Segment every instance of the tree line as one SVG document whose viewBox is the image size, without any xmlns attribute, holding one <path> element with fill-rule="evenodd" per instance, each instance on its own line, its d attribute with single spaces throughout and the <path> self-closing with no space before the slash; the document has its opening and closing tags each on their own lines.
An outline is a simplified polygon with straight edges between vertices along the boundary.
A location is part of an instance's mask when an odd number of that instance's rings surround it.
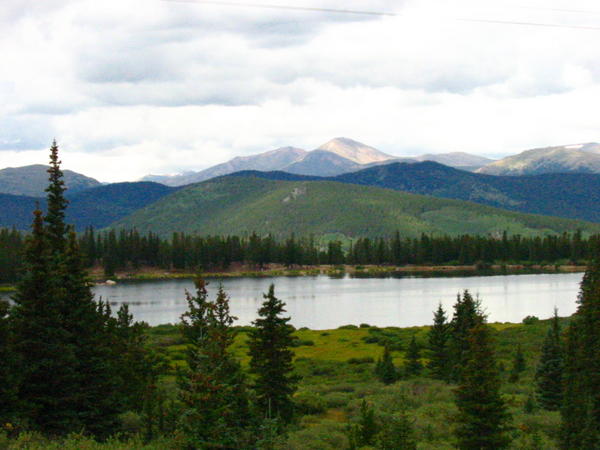
<svg viewBox="0 0 600 450">
<path fill-rule="evenodd" d="M 313 237 L 291 237 L 279 242 L 269 235 L 263 237 L 253 232 L 249 237 L 231 236 L 201 236 L 174 232 L 170 239 L 165 239 L 152 232 L 141 234 L 136 230 L 114 230 L 98 232 L 90 228 L 77 236 L 78 245 L 83 253 L 83 264 L 88 267 L 101 264 L 106 275 L 111 276 L 118 270 L 134 270 L 142 266 L 169 269 L 196 271 L 226 269 L 233 263 L 245 264 L 258 269 L 272 263 L 288 266 L 355 264 L 400 265 L 415 264 L 437 265 L 446 264 L 478 264 L 540 263 L 553 264 L 559 262 L 586 263 L 600 250 L 600 235 L 584 237 L 581 232 L 533 237 L 502 234 L 498 236 L 435 236 L 424 234 L 417 238 L 402 237 L 398 232 L 392 238 L 359 238 L 344 246 L 340 240 L 321 244 Z M 0 282 L 15 282 L 23 268 L 22 259 L 26 236 L 17 230 L 0 229 Z"/>
</svg>

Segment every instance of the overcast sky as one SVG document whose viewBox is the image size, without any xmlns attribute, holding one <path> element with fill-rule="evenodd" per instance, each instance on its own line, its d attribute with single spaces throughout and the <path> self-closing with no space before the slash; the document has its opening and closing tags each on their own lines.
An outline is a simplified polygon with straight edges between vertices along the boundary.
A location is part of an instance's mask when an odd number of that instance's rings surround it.
<svg viewBox="0 0 600 450">
<path fill-rule="evenodd" d="M 160 174 L 202 169 L 231 158 L 290 145 L 310 150 L 336 136 L 350 137 L 397 156 L 460 151 L 492 156 L 516 153 L 527 148 L 600 140 L 600 45 L 600 8 L 594 0 L 523 1 L 453 0 L 264 0 L 268 4 L 392 12 L 398 16 L 378 16 L 252 8 L 153 0 L 2 0 L 0 7 L 0 168 L 47 162 L 47 150 L 53 138 L 58 139 L 65 167 L 105 181 L 135 180 L 149 173 Z M 598 30 L 472 22 L 458 19 L 473 19 L 584 26 Z"/>
</svg>

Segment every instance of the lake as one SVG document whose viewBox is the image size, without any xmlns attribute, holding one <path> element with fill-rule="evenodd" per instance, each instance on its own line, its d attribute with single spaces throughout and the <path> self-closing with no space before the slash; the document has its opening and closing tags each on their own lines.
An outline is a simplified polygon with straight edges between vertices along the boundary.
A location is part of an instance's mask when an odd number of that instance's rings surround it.
<svg viewBox="0 0 600 450">
<path fill-rule="evenodd" d="M 293 326 L 315 329 L 332 329 L 342 325 L 367 323 L 371 325 L 404 327 L 430 324 L 439 301 L 450 314 L 458 292 L 467 289 L 473 294 L 479 296 L 490 322 L 519 322 L 529 314 L 548 319 L 556 306 L 563 317 L 575 312 L 578 289 L 583 273 L 561 274 L 509 275 L 425 278 L 331 278 L 327 276 L 303 277 L 241 278 L 223 280 L 224 288 L 230 296 L 232 313 L 239 318 L 237 324 L 246 325 L 256 318 L 256 312 L 263 300 L 262 293 L 266 291 L 270 283 L 274 283 L 276 296 L 285 301 Z M 194 290 L 192 280 L 168 280 L 164 281 L 123 282 L 113 286 L 94 286 L 95 294 L 110 302 L 115 310 L 123 303 L 128 303 L 135 319 L 145 321 L 152 325 L 177 322 L 186 308 L 185 290 Z M 219 281 L 212 280 L 209 285 L 209 297 L 213 299 Z"/>
</svg>

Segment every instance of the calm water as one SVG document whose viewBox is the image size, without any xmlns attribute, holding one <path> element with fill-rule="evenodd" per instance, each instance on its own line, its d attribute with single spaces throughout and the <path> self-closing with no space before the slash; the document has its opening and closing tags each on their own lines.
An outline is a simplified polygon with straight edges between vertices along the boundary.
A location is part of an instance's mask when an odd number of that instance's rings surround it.
<svg viewBox="0 0 600 450">
<path fill-rule="evenodd" d="M 270 283 L 275 283 L 275 294 L 286 303 L 294 326 L 316 329 L 336 328 L 341 325 L 366 323 L 379 326 L 413 326 L 431 323 L 433 311 L 441 301 L 446 310 L 450 311 L 458 292 L 466 288 L 479 296 L 491 322 L 520 322 L 527 314 L 544 318 L 551 317 L 554 306 L 558 307 L 560 316 L 570 315 L 575 311 L 578 286 L 583 274 L 570 274 L 505 275 L 500 276 L 441 278 L 330 278 L 326 276 L 288 278 L 284 277 L 228 279 L 222 282 L 230 297 L 232 313 L 239 318 L 237 324 L 249 324 L 256 316 L 256 312 Z M 170 280 L 121 283 L 115 286 L 95 286 L 95 293 L 113 304 L 116 310 L 121 303 L 128 303 L 135 318 L 153 324 L 176 323 L 186 307 L 184 291 L 194 289 L 190 280 Z M 211 281 L 209 291 L 213 299 L 219 281 Z"/>
</svg>

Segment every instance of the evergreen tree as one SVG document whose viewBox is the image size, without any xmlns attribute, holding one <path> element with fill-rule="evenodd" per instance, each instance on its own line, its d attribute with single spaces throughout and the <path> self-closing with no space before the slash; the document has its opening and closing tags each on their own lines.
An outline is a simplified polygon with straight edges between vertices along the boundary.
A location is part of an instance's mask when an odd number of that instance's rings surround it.
<svg viewBox="0 0 600 450">
<path fill-rule="evenodd" d="M 417 450 L 417 439 L 415 435 L 414 421 L 409 418 L 405 408 L 393 414 L 387 415 L 382 418 L 379 432 L 376 438 L 376 448 L 383 450 L 395 450 L 399 449 L 406 450 Z"/>
<path fill-rule="evenodd" d="M 563 381 L 563 353 L 560 340 L 560 326 L 556 308 L 552 321 L 542 347 L 540 361 L 536 373 L 536 389 L 537 399 L 540 406 L 548 410 L 558 410 L 562 404 Z"/>
<path fill-rule="evenodd" d="M 182 332 L 188 344 L 187 360 L 189 371 L 180 374 L 179 380 L 184 411 L 180 420 L 179 427 L 186 437 L 188 445 L 192 448 L 245 448 L 248 444 L 247 427 L 249 423 L 248 405 L 244 379 L 239 363 L 232 358 L 229 348 L 234 338 L 232 324 L 235 318 L 229 314 L 228 297 L 220 287 L 215 303 L 208 301 L 205 281 L 199 278 L 196 282 L 197 293 L 195 297 L 187 293 L 188 311 L 182 315 Z"/>
<path fill-rule="evenodd" d="M 387 385 L 394 383 L 398 380 L 398 375 L 397 370 L 393 362 L 389 348 L 386 344 L 381 358 L 377 361 L 375 369 L 375 374 L 380 381 Z"/>
<path fill-rule="evenodd" d="M 257 405 L 261 414 L 268 418 L 279 418 L 285 423 L 290 421 L 293 416 L 293 405 L 292 396 L 296 389 L 297 377 L 292 375 L 293 367 L 293 353 L 291 349 L 293 342 L 293 327 L 288 323 L 290 318 L 281 316 L 285 311 L 285 304 L 274 296 L 274 285 L 271 285 L 267 294 L 264 295 L 265 300 L 258 312 L 259 318 L 254 321 L 254 328 L 250 333 L 248 344 L 249 345 L 250 369 L 256 376 L 254 387 L 256 394 Z"/>
<path fill-rule="evenodd" d="M 468 346 L 464 354 L 466 365 L 461 374 L 461 381 L 455 392 L 456 404 L 459 411 L 457 422 L 456 435 L 458 442 L 458 448 L 466 450 L 491 450 L 507 448 L 511 439 L 507 436 L 509 416 L 499 391 L 500 385 L 498 370 L 488 328 L 482 321 L 471 328 L 467 338 Z"/>
<path fill-rule="evenodd" d="M 445 313 L 440 302 L 437 310 L 434 314 L 434 323 L 429 333 L 428 339 L 429 339 L 430 360 L 428 367 L 433 378 L 443 380 L 448 380 L 450 375 L 449 358 L 448 351 L 449 353 L 449 327 Z"/>
<path fill-rule="evenodd" d="M 76 373 L 75 369 L 76 361 L 75 351 L 70 334 L 64 327 L 62 319 L 64 291 L 60 289 L 56 274 L 50 268 L 51 251 L 43 221 L 42 213 L 39 209 L 34 212 L 34 218 L 31 235 L 27 239 L 24 265 L 26 269 L 13 298 L 15 304 L 11 317 L 14 332 L 15 352 L 19 359 L 19 380 L 18 395 L 21 413 L 34 428 L 50 435 L 64 434 L 81 428 L 74 405 Z"/>
<path fill-rule="evenodd" d="M 351 450 L 374 445 L 376 436 L 379 431 L 379 427 L 375 419 L 375 413 L 373 408 L 363 399 L 360 408 L 358 422 L 349 426 L 347 432 Z"/>
<path fill-rule="evenodd" d="M 407 350 L 406 357 L 406 362 L 405 371 L 408 376 L 415 376 L 419 375 L 423 367 L 420 361 L 420 350 L 413 335 Z"/>
<path fill-rule="evenodd" d="M 520 344 L 519 344 L 514 355 L 513 362 L 513 366 L 509 377 L 509 381 L 514 383 L 518 381 L 522 372 L 525 370 L 526 366 L 525 358 Z"/>
<path fill-rule="evenodd" d="M 449 352 L 450 360 L 450 377 L 452 381 L 460 381 L 461 377 L 461 373 L 467 362 L 467 351 L 469 347 L 469 338 L 470 330 L 476 325 L 482 321 L 482 315 L 479 308 L 479 304 L 466 289 L 461 297 L 458 293 L 457 300 L 454 306 L 454 314 L 450 326 Z"/>
<path fill-rule="evenodd" d="M 600 263 L 594 262 L 587 270 L 581 283 L 577 311 L 573 317 L 566 333 L 566 345 L 564 357 L 564 378 L 565 386 L 563 404 L 561 411 L 562 419 L 561 441 L 562 447 L 566 449 L 581 448 L 600 448 Z"/>
<path fill-rule="evenodd" d="M 0 361 L 3 361 L 0 365 L 0 424 L 12 423 L 16 409 L 17 400 L 16 395 L 16 364 L 14 352 L 11 346 L 12 341 L 11 336 L 11 332 L 8 318 L 9 304 L 0 300 Z"/>
<path fill-rule="evenodd" d="M 110 311 L 105 303 L 95 302 L 75 235 L 69 232 L 64 220 L 67 202 L 64 196 L 65 188 L 58 158 L 58 148 L 54 142 L 50 151 L 50 158 L 47 217 L 43 218 L 39 210 L 35 211 L 33 229 L 27 245 L 25 274 L 17 290 L 13 315 L 15 350 L 20 360 L 19 398 L 22 402 L 24 416 L 34 427 L 47 434 L 62 434 L 82 430 L 103 437 L 114 431 L 118 410 L 116 406 L 116 376 L 113 365 L 110 328 Z"/>
</svg>

